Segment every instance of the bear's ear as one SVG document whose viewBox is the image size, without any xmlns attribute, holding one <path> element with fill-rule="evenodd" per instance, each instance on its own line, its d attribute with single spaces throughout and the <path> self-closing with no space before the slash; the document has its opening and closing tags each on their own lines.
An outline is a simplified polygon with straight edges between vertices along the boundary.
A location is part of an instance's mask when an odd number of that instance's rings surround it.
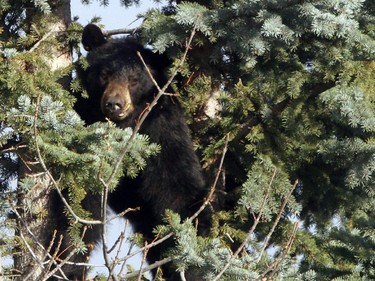
<svg viewBox="0 0 375 281">
<path fill-rule="evenodd" d="M 90 51 L 102 45 L 107 42 L 107 41 L 102 31 L 97 25 L 93 24 L 89 24 L 85 26 L 85 27 L 82 34 L 82 42 L 83 46 L 86 51 Z"/>
</svg>

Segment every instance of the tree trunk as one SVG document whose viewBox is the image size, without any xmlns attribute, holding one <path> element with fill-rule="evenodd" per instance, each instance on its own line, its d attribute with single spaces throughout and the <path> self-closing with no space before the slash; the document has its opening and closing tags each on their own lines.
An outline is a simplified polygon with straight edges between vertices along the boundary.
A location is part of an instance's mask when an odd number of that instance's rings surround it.
<svg viewBox="0 0 375 281">
<path fill-rule="evenodd" d="M 17 280 L 27 281 L 45 280 L 50 268 L 52 265 L 52 260 L 48 248 L 51 242 L 58 243 L 59 237 L 52 239 L 54 230 L 54 223 L 52 213 L 48 211 L 53 207 L 50 197 L 53 186 L 51 180 L 44 170 L 36 155 L 35 151 L 26 149 L 19 154 L 19 162 L 18 201 L 14 211 L 17 222 L 17 229 L 16 236 L 19 240 L 19 248 L 14 257 L 14 267 Z M 71 20 L 70 4 L 70 0 L 52 1 L 58 3 L 57 6 L 52 6 L 52 10 L 55 20 L 50 23 L 48 36 L 57 36 L 66 30 Z M 69 47 L 54 50 L 45 58 L 49 65 L 52 71 L 69 66 L 72 62 L 71 51 Z M 29 189 L 22 188 L 21 182 L 29 179 L 33 180 L 33 187 Z M 66 77 L 59 82 L 68 90 L 70 78 Z M 33 17 L 34 13 L 28 10 L 27 16 Z M 40 44 L 45 43 L 41 40 Z"/>
</svg>

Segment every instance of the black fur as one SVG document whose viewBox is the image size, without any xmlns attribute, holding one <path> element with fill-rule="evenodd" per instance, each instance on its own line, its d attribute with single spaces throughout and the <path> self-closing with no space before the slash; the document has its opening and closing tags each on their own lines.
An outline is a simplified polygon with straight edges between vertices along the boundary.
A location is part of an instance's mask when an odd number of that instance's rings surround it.
<svg viewBox="0 0 375 281">
<path fill-rule="evenodd" d="M 152 142 L 157 143 L 161 146 L 161 152 L 156 156 L 150 158 L 144 171 L 135 179 L 123 178 L 120 184 L 114 192 L 110 194 L 109 205 L 117 213 L 121 212 L 128 208 L 140 207 L 140 211 L 129 213 L 126 217 L 131 223 L 136 232 L 142 233 L 147 240 L 151 241 L 154 237 L 152 231 L 154 227 L 162 222 L 162 218 L 166 209 L 170 209 L 180 214 L 182 218 L 190 217 L 201 205 L 207 193 L 206 185 L 202 176 L 200 164 L 192 145 L 188 128 L 185 122 L 180 104 L 175 97 L 164 95 L 158 102 L 141 126 L 140 133 L 147 134 Z M 165 74 L 167 62 L 164 58 L 143 47 L 132 39 L 123 38 L 107 40 L 97 26 L 91 24 L 86 26 L 82 36 L 83 44 L 89 52 L 87 56 L 89 67 L 80 74 L 84 85 L 89 95 L 88 99 L 77 99 L 76 110 L 88 124 L 110 117 L 121 128 L 134 127 L 141 114 L 158 92 L 136 52 L 140 53 L 153 74 L 160 87 L 163 87 L 167 80 Z M 148 263 L 152 263 L 161 258 L 162 253 L 165 246 L 151 248 L 147 256 Z M 199 233 L 204 234 L 209 228 L 209 215 L 207 211 L 200 219 Z M 89 235 L 89 243 L 98 241 L 100 237 L 100 228 L 94 228 Z M 92 196 L 86 200 L 88 209 L 95 212 L 93 208 L 100 209 L 97 205 L 97 199 Z M 69 276 L 81 280 L 82 276 L 82 270 L 77 270 Z M 165 266 L 164 270 L 171 280 L 174 280 L 172 269 Z M 125 114 L 121 115 L 121 109 L 131 107 Z M 126 96 L 127 92 L 130 96 L 131 104 Z M 193 280 L 200 280 L 195 276 Z"/>
</svg>

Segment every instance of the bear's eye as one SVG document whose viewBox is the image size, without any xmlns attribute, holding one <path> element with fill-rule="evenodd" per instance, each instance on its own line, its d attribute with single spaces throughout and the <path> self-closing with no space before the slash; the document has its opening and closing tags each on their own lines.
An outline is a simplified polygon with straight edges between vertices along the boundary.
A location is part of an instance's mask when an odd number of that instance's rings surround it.
<svg viewBox="0 0 375 281">
<path fill-rule="evenodd" d="M 99 78 L 100 76 L 100 83 L 103 85 L 107 84 L 107 83 L 109 79 L 110 75 L 109 71 L 105 70 L 102 70 L 100 73 Z"/>
<path fill-rule="evenodd" d="M 128 77 L 128 82 L 130 86 L 135 86 L 138 82 L 138 77 L 131 75 Z"/>
</svg>

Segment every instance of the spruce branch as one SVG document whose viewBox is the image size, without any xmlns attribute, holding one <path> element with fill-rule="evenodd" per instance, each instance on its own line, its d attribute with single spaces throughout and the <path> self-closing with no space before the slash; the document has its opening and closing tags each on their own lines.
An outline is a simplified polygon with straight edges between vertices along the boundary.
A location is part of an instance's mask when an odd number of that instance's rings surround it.
<svg viewBox="0 0 375 281">
<path fill-rule="evenodd" d="M 56 181 L 53 176 L 48 169 L 41 154 L 40 148 L 37 139 L 38 132 L 37 125 L 37 121 L 39 112 L 40 98 L 40 94 L 37 99 L 36 108 L 34 117 L 33 128 L 33 135 L 34 143 L 36 150 L 37 158 L 44 172 L 48 177 L 52 183 L 58 193 L 58 194 L 64 205 L 73 217 L 76 223 L 81 222 L 79 223 L 88 224 L 101 224 L 103 223 L 99 220 L 89 220 L 83 219 L 76 215 L 74 211 L 63 195 Z"/>
<path fill-rule="evenodd" d="M 279 211 L 269 232 L 266 237 L 264 241 L 263 246 L 260 252 L 259 256 L 257 260 L 257 264 L 260 261 L 265 250 L 268 246 L 269 241 L 273 233 L 281 218 L 283 212 L 293 192 L 298 184 L 298 182 L 300 181 L 296 180 L 286 197 L 284 199 L 282 204 L 279 209 Z"/>
<path fill-rule="evenodd" d="M 265 207 L 266 203 L 267 202 L 271 192 L 271 187 L 274 181 L 277 171 L 275 168 L 272 177 L 270 181 L 264 197 L 258 214 L 255 218 L 255 220 L 245 239 L 244 240 L 238 248 L 232 255 L 227 262 L 221 271 L 217 274 L 213 280 L 214 281 L 218 281 L 225 272 L 236 258 L 245 247 L 250 239 L 260 220 Z"/>
<path fill-rule="evenodd" d="M 225 138 L 226 138 L 222 154 L 220 162 L 216 176 L 208 194 L 204 202 L 201 206 L 197 211 L 197 212 L 192 215 L 192 216 L 188 219 L 192 221 L 199 216 L 199 215 L 212 201 L 213 196 L 215 192 L 216 188 L 222 169 L 224 162 L 225 157 L 228 149 L 229 138 L 229 134 L 227 134 Z"/>
<path fill-rule="evenodd" d="M 293 226 L 293 229 L 291 234 L 285 246 L 284 245 L 284 250 L 279 255 L 276 259 L 267 269 L 261 276 L 258 281 L 261 281 L 265 279 L 263 278 L 267 278 L 267 280 L 272 280 L 272 277 L 275 275 L 280 264 L 286 257 L 288 254 L 295 239 L 297 231 L 299 226 L 299 222 L 295 222 Z"/>
</svg>

